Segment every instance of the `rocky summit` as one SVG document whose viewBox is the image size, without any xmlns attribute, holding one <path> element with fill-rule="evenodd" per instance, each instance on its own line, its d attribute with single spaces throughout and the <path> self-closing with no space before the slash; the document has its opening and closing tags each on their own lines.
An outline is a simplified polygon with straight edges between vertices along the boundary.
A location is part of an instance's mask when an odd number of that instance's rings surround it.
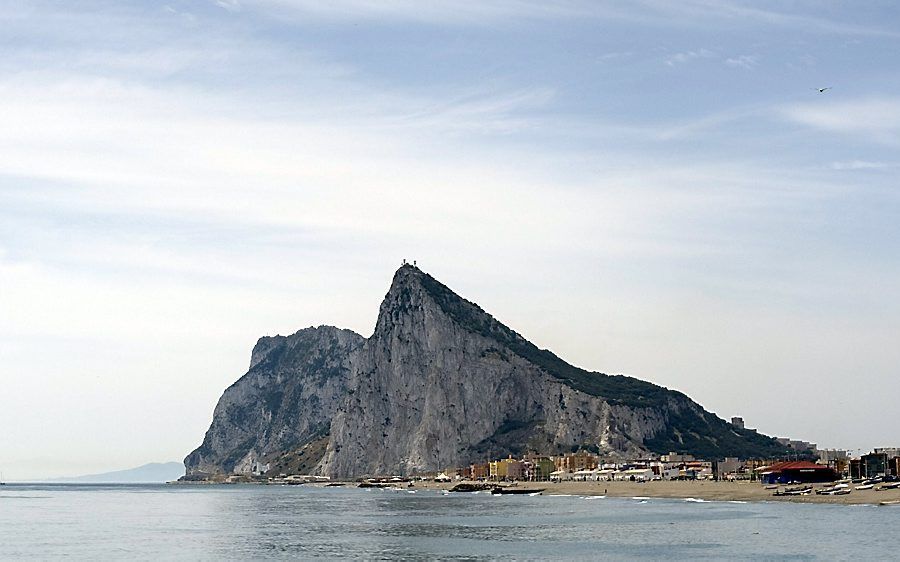
<svg viewBox="0 0 900 562">
<path fill-rule="evenodd" d="M 406 264 L 398 270 L 382 304 L 373 336 L 366 339 L 352 332 L 328 326 L 304 329 L 288 337 L 261 338 L 252 351 L 250 370 L 222 394 L 202 445 L 185 458 L 187 479 L 219 478 L 228 474 L 291 473 L 316 474 L 340 478 L 434 471 L 497 457 L 533 452 L 549 454 L 585 449 L 609 457 L 632 457 L 678 450 L 706 458 L 779 456 L 785 450 L 772 438 L 728 424 L 681 393 L 630 377 L 591 372 L 572 366 L 549 351 L 539 348 L 418 268 Z"/>
</svg>

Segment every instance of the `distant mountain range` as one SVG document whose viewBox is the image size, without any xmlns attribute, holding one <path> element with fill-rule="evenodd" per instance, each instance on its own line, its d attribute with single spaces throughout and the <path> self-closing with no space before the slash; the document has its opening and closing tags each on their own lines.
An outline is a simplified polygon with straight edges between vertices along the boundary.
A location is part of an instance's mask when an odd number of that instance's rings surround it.
<svg viewBox="0 0 900 562">
<path fill-rule="evenodd" d="M 178 462 L 168 462 L 164 463 L 149 463 L 135 468 L 96 474 L 51 479 L 45 480 L 49 482 L 72 483 L 163 483 L 175 480 L 184 475 L 185 470 L 183 464 Z"/>
<path fill-rule="evenodd" d="M 301 330 L 292 335 L 261 338 L 253 349 L 249 371 L 225 391 L 215 409 L 212 423 L 202 444 L 185 459 L 188 480 L 219 479 L 230 474 L 269 473 L 320 474 L 339 478 L 393 474 L 413 474 L 525 453 L 556 454 L 584 449 L 608 458 L 633 458 L 675 451 L 715 460 L 725 457 L 768 458 L 784 455 L 786 448 L 765 435 L 727 423 L 682 393 L 627 376 L 612 376 L 572 366 L 548 350 L 542 350 L 420 269 L 406 264 L 398 270 L 381 306 L 373 336 L 366 338 L 352 332 L 328 326 Z"/>
</svg>

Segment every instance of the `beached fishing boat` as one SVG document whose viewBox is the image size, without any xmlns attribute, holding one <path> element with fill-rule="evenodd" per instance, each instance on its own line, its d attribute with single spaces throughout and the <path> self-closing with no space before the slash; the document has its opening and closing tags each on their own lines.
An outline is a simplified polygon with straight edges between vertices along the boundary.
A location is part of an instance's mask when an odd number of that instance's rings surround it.
<svg viewBox="0 0 900 562">
<path fill-rule="evenodd" d="M 516 488 L 518 487 L 496 487 L 491 490 L 491 494 L 498 495 L 514 495 L 535 494 L 543 492 L 546 489 L 540 488 L 542 489 Z"/>
<path fill-rule="evenodd" d="M 490 486 L 484 483 L 467 483 L 463 482 L 465 483 L 460 483 L 451 488 L 448 492 L 477 492 L 488 489 Z"/>
<path fill-rule="evenodd" d="M 855 489 L 858 490 L 869 490 L 874 488 L 874 484 L 861 484 L 863 485 L 856 486 Z"/>
<path fill-rule="evenodd" d="M 847 495 L 852 491 L 846 487 L 838 487 L 836 486 L 834 487 L 820 489 L 815 492 L 818 495 Z"/>
<path fill-rule="evenodd" d="M 813 486 L 802 486 L 804 487 L 790 488 L 783 490 L 776 490 L 773 494 L 773 496 L 790 496 L 807 495 L 813 492 Z"/>
</svg>

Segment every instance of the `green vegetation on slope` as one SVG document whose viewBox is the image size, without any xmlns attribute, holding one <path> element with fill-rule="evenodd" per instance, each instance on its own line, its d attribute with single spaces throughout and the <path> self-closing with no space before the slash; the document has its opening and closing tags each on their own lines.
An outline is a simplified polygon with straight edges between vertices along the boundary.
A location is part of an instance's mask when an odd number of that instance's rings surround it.
<svg viewBox="0 0 900 562">
<path fill-rule="evenodd" d="M 415 270 L 422 286 L 446 314 L 465 329 L 493 340 L 579 391 L 602 398 L 611 404 L 639 408 L 664 409 L 670 418 L 666 431 L 645 442 L 645 446 L 657 453 L 681 451 L 708 458 L 735 456 L 746 458 L 766 458 L 783 456 L 787 450 L 774 439 L 752 431 L 739 429 L 699 407 L 695 411 L 684 407 L 677 410 L 669 407 L 671 398 L 684 406 L 693 402 L 682 393 L 631 377 L 592 372 L 570 365 L 548 350 L 540 349 L 517 333 L 495 319 L 476 304 L 466 300 L 429 275 Z"/>
<path fill-rule="evenodd" d="M 669 412 L 669 423 L 663 432 L 645 441 L 644 445 L 654 452 L 663 453 L 673 451 L 689 453 L 701 458 L 714 459 L 720 457 L 759 458 L 779 458 L 789 454 L 788 450 L 774 439 L 751 430 L 738 428 L 708 412 L 701 410 L 700 412 L 690 411 Z"/>
<path fill-rule="evenodd" d="M 635 407 L 660 407 L 673 395 L 685 396 L 680 393 L 631 377 L 590 372 L 569 364 L 548 350 L 540 349 L 517 333 L 495 319 L 476 304 L 464 299 L 432 277 L 424 273 L 420 275 L 422 285 L 443 311 L 463 327 L 472 332 L 494 340 L 519 356 L 542 368 L 551 375 L 566 382 L 571 387 L 591 395 L 603 397 L 611 403 Z"/>
</svg>

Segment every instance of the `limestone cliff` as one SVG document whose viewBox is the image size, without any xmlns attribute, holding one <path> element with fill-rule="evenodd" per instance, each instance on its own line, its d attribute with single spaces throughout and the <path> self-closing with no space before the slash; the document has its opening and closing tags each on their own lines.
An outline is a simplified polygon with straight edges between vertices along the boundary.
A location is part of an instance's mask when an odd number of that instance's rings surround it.
<svg viewBox="0 0 900 562">
<path fill-rule="evenodd" d="M 303 329 L 292 335 L 261 338 L 253 349 L 249 371 L 225 391 L 215 409 L 212 423 L 201 446 L 184 459 L 188 477 L 253 473 L 267 464 L 272 468 L 291 455 L 299 454 L 304 447 L 328 437 L 331 421 L 338 406 L 345 395 L 350 366 L 349 361 L 350 353 L 363 344 L 363 338 L 353 332 L 328 326 Z M 313 465 L 322 457 L 320 452 Z"/>
<path fill-rule="evenodd" d="M 353 359 L 347 398 L 332 422 L 330 442 L 320 469 L 326 474 L 343 477 L 366 474 L 406 474 L 530 451 L 556 453 L 586 448 L 608 456 L 634 456 L 680 449 L 714 457 L 736 454 L 766 455 L 779 448 L 772 439 L 733 427 L 705 410 L 682 394 L 629 377 L 591 373 L 569 365 L 551 353 L 538 348 L 419 269 L 407 266 L 399 270 L 381 307 L 375 331 Z"/>
<path fill-rule="evenodd" d="M 263 338 L 254 350 L 250 372 L 223 394 L 203 445 L 186 459 L 188 473 L 247 472 L 248 463 L 302 457 L 304 466 L 333 477 L 417 473 L 523 452 L 558 453 L 584 448 L 610 457 L 681 451 L 712 458 L 727 456 L 762 457 L 780 454 L 783 449 L 771 438 L 731 426 L 680 393 L 632 378 L 589 372 L 566 363 L 549 351 L 541 350 L 416 267 L 404 266 L 397 273 L 381 306 L 374 334 L 368 339 L 333 328 L 307 329 L 287 338 Z"/>
</svg>

